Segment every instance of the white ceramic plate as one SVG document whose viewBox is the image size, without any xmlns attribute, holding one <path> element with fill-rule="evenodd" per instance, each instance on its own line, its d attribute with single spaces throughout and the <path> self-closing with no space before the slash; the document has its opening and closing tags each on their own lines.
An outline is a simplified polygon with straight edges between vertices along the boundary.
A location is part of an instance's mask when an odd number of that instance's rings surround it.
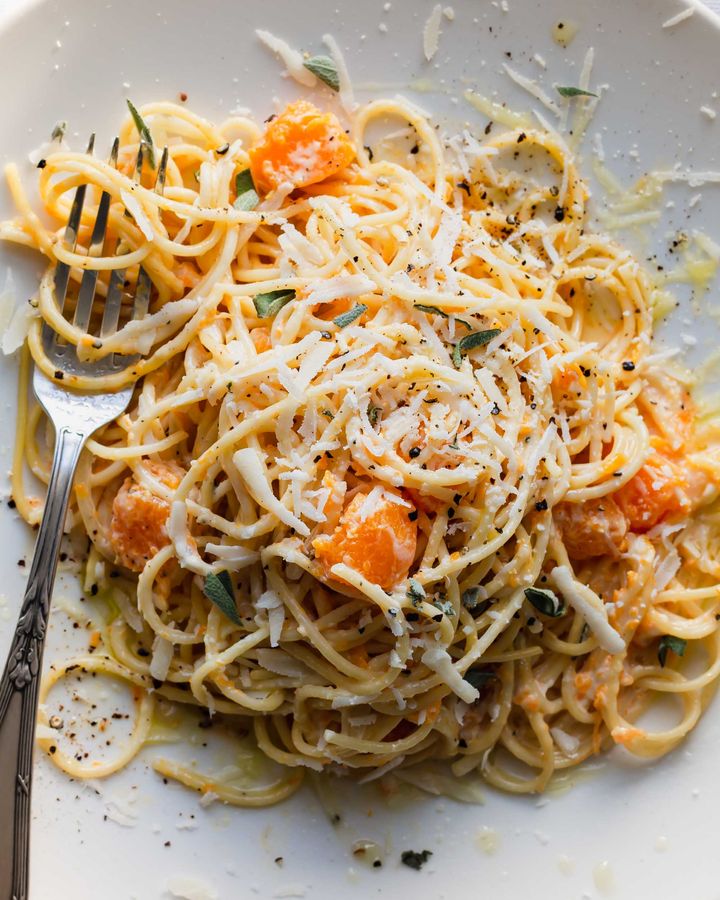
<svg viewBox="0 0 720 900">
<path fill-rule="evenodd" d="M 0 82 L 3 86 L 0 161 L 25 160 L 59 118 L 69 120 L 71 140 L 78 147 L 92 129 L 108 144 L 129 96 L 137 103 L 187 94 L 194 110 L 219 118 L 239 104 L 263 119 L 274 109 L 274 101 L 297 95 L 297 86 L 281 77 L 281 66 L 254 38 L 255 27 L 267 27 L 297 46 L 319 51 L 321 34 L 332 31 L 344 48 L 360 101 L 381 93 L 405 93 L 447 121 L 482 128 L 486 121 L 460 98 L 471 85 L 523 109 L 533 106 L 501 70 L 504 62 L 551 85 L 576 83 L 586 48 L 596 48 L 595 83 L 609 85 L 589 133 L 601 132 L 610 169 L 627 179 L 653 167 L 715 168 L 720 127 L 701 106 L 720 111 L 716 75 L 720 22 L 701 10 L 672 29 L 661 24 L 684 8 L 679 0 L 579 2 L 575 0 L 454 0 L 454 21 L 444 18 L 439 52 L 430 65 L 423 58 L 421 33 L 433 0 L 213 0 L 135 0 L 23 2 L 0 3 L 5 22 L 0 32 Z M 619 754 L 577 779 L 572 789 L 541 799 L 488 793 L 484 807 L 431 798 L 388 811 L 372 792 L 358 793 L 334 828 L 309 790 L 280 807 L 258 812 L 199 806 L 196 795 L 176 785 L 165 786 L 141 758 L 125 773 L 96 787 L 72 783 L 39 758 L 34 799 L 32 900 L 166 898 L 179 877 L 197 881 L 198 897 L 394 898 L 410 892 L 417 898 L 591 898 L 718 898 L 716 828 L 720 789 L 716 771 L 720 710 L 716 703 L 685 745 L 669 758 L 649 766 L 631 764 Z M 671 189 L 662 221 L 650 236 L 627 235 L 639 253 L 667 261 L 668 233 L 694 227 L 720 238 L 718 187 Z M 0 648 L 3 657 L 24 583 L 16 561 L 29 552 L 32 537 L 5 504 L 0 512 L 1 569 Z M 715 321 L 694 315 L 685 298 L 669 331 L 678 343 L 682 332 L 698 339 L 692 362 L 713 350 L 719 335 Z M 1 468 L 9 469 L 14 419 L 15 360 L 0 361 L 4 406 L 0 426 Z M 11 264 L 23 298 L 32 294 L 38 269 L 31 255 L 0 246 L 0 275 Z M 380 870 L 359 865 L 348 849 L 359 838 L 374 839 L 386 849 Z M 399 864 L 401 850 L 431 848 L 432 860 L 418 873 Z M 552 27 L 561 20 L 579 27 L 567 50 L 552 40 Z M 63 629 L 55 626 L 48 658 L 63 652 Z M 409 88 L 419 78 L 426 83 L 421 95 Z M 11 211 L 3 187 L 0 213 Z M 547 61 L 547 72 L 532 58 L 536 53 Z M 73 593 L 69 582 L 58 593 Z"/>
</svg>

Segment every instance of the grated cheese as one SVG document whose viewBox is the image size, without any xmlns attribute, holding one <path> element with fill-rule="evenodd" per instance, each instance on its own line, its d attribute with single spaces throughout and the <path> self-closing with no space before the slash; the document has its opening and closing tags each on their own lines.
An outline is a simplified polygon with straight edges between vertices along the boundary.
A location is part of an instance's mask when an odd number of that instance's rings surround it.
<svg viewBox="0 0 720 900">
<path fill-rule="evenodd" d="M 339 82 L 339 95 L 341 103 L 346 113 L 350 114 L 354 111 L 356 106 L 352 84 L 346 62 L 338 44 L 334 37 L 329 34 L 325 34 L 322 39 L 329 51 L 337 70 Z"/>
<path fill-rule="evenodd" d="M 121 199 L 127 210 L 132 216 L 144 236 L 148 242 L 154 241 L 154 231 L 151 222 L 134 194 L 128 191 L 123 190 L 120 195 Z"/>
<path fill-rule="evenodd" d="M 302 663 L 292 657 L 282 650 L 274 649 L 261 648 L 256 651 L 259 665 L 263 668 L 269 671 L 282 676 L 301 678 L 306 677 L 309 673 L 308 668 Z"/>
<path fill-rule="evenodd" d="M 377 721 L 377 714 L 371 713 L 371 714 L 360 716 L 348 716 L 349 723 L 354 727 L 362 727 L 375 724 Z"/>
<path fill-rule="evenodd" d="M 668 29 L 673 27 L 690 18 L 694 13 L 694 8 L 689 7 L 684 10 L 669 18 L 663 22 L 662 27 L 664 29 Z"/>
<path fill-rule="evenodd" d="M 173 544 L 174 550 L 182 567 L 188 570 L 201 575 L 207 575 L 212 572 L 212 568 L 200 558 L 194 546 L 190 542 L 187 527 L 185 502 L 175 500 L 171 505 L 171 510 L 166 525 L 166 530 Z"/>
<path fill-rule="evenodd" d="M 332 709 L 338 709 L 365 704 L 367 704 L 372 698 L 362 695 L 357 695 L 344 693 L 336 695 L 333 699 L 331 705 Z"/>
<path fill-rule="evenodd" d="M 343 297 L 357 297 L 375 290 L 375 283 L 364 274 L 345 275 L 335 276 L 329 278 L 316 280 L 309 282 L 306 293 L 307 301 L 311 305 L 330 302 Z"/>
<path fill-rule="evenodd" d="M 131 603 L 124 591 L 119 588 L 114 588 L 112 592 L 112 600 L 116 604 L 127 623 L 136 633 L 140 634 L 143 630 L 143 619 L 139 612 L 135 603 Z"/>
<path fill-rule="evenodd" d="M 183 876 L 173 876 L 166 884 L 166 889 L 171 896 L 180 900 L 218 900 L 218 894 L 214 889 L 195 879 Z"/>
<path fill-rule="evenodd" d="M 33 166 L 37 166 L 41 159 L 45 159 L 53 153 L 69 151 L 69 145 L 64 141 L 64 137 L 59 139 L 50 140 L 37 147 L 28 154 L 28 160 Z"/>
<path fill-rule="evenodd" d="M 14 287 L 14 282 L 11 268 L 7 267 L 4 286 L 0 294 L 0 335 L 2 335 L 2 346 L 3 352 L 7 355 L 18 347 L 5 350 L 5 337 L 16 310 L 16 293 Z M 9 348 L 15 341 L 8 341 Z M 22 341 L 17 346 L 21 345 Z"/>
<path fill-rule="evenodd" d="M 464 99 L 491 120 L 499 123 L 511 129 L 520 128 L 532 128 L 533 122 L 531 117 L 527 114 L 514 111 L 501 104 L 486 97 L 474 91 L 469 90 L 464 93 Z"/>
<path fill-rule="evenodd" d="M 271 590 L 266 590 L 258 599 L 255 604 L 258 609 L 267 611 L 269 630 L 269 635 L 271 647 L 278 647 L 282 631 L 285 620 L 285 608 L 281 599 L 277 593 Z"/>
<path fill-rule="evenodd" d="M 259 29 L 255 32 L 258 37 L 268 48 L 279 56 L 286 67 L 288 74 L 299 83 L 310 88 L 314 87 L 318 84 L 316 76 L 305 67 L 302 54 L 298 51 L 291 48 L 288 43 L 265 30 Z"/>
<path fill-rule="evenodd" d="M 599 644 L 608 652 L 612 654 L 618 654 L 625 650 L 625 642 L 615 629 L 609 624 L 606 611 L 602 602 L 595 592 L 575 579 L 567 566 L 556 566 L 552 571 L 551 575 L 552 579 L 566 601 L 571 606 L 584 617 L 589 627 L 598 640 Z"/>
<path fill-rule="evenodd" d="M 425 24 L 423 31 L 423 49 L 425 57 L 428 62 L 432 60 L 438 50 L 440 33 L 440 27 L 442 12 L 442 8 L 441 4 L 436 4 L 433 8 Z"/>
<path fill-rule="evenodd" d="M 454 665 L 450 656 L 444 648 L 438 647 L 432 647 L 423 653 L 421 660 L 429 669 L 437 673 L 451 690 L 466 703 L 472 703 L 479 698 L 479 691 L 463 678 Z"/>
<path fill-rule="evenodd" d="M 407 708 L 407 703 L 405 699 L 399 689 L 392 687 L 391 691 L 398 707 L 399 711 L 403 711 Z"/>
<path fill-rule="evenodd" d="M 563 114 L 556 102 L 549 97 L 537 83 L 534 79 L 525 76 L 515 70 L 506 64 L 503 64 L 503 68 L 507 75 L 517 84 L 545 106 L 545 107 L 559 118 L 561 118 Z"/>
<path fill-rule="evenodd" d="M 33 320 L 39 316 L 39 312 L 31 302 L 21 302 L 19 306 L 15 306 L 15 291 L 11 273 L 8 268 L 4 287 L 0 299 L 0 329 L 1 337 L 0 346 L 4 355 L 10 355 L 20 348 L 24 343 L 30 330 Z"/>
<path fill-rule="evenodd" d="M 152 653 L 152 658 L 150 663 L 149 670 L 151 677 L 161 682 L 166 680 L 168 674 L 174 651 L 174 646 L 172 642 L 157 634 L 153 642 Z"/>
<path fill-rule="evenodd" d="M 236 570 L 255 563 L 259 558 L 259 552 L 251 550 L 239 544 L 217 544 L 210 542 L 205 545 L 206 551 L 225 563 L 231 563 L 234 570 Z"/>
<path fill-rule="evenodd" d="M 576 752 L 580 744 L 579 739 L 575 736 L 569 734 L 558 727 L 550 727 L 550 733 L 560 750 L 567 756 L 569 756 Z"/>
<path fill-rule="evenodd" d="M 277 499 L 268 482 L 266 469 L 259 452 L 251 448 L 244 448 L 235 452 L 232 459 L 238 472 L 245 481 L 247 489 L 255 501 L 269 512 L 273 513 L 280 521 L 292 528 L 301 536 L 306 537 L 310 534 L 308 526 L 289 511 L 281 501 Z"/>
</svg>

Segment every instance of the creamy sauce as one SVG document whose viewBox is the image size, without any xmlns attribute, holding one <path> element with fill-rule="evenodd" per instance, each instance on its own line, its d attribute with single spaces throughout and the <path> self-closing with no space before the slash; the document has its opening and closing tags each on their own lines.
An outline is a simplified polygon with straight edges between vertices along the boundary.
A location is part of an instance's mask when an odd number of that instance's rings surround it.
<svg viewBox="0 0 720 900">
<path fill-rule="evenodd" d="M 566 48 L 571 42 L 577 33 L 579 27 L 576 23 L 563 19 L 555 24 L 552 29 L 551 34 L 554 41 L 559 45 Z"/>
<path fill-rule="evenodd" d="M 614 876 L 609 863 L 607 861 L 603 861 L 593 868 L 593 879 L 597 888 L 601 893 L 606 894 L 611 893 L 615 886 Z"/>
<path fill-rule="evenodd" d="M 529 129 L 533 127 L 532 117 L 528 114 L 517 112 L 475 91 L 465 91 L 464 96 L 467 101 L 488 118 L 508 128 L 522 128 Z"/>
<path fill-rule="evenodd" d="M 656 839 L 655 844 L 655 850 L 658 852 L 665 852 L 668 848 L 669 841 L 667 837 L 663 835 L 659 835 Z"/>
<path fill-rule="evenodd" d="M 500 836 L 496 830 L 487 826 L 483 826 L 476 836 L 476 844 L 486 855 L 494 855 L 497 851 L 500 845 Z"/>
</svg>

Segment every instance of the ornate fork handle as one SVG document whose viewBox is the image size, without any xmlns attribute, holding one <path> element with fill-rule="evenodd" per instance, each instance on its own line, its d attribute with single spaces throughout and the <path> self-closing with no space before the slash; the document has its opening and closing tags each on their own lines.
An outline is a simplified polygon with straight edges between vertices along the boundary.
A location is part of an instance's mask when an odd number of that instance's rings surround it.
<svg viewBox="0 0 720 900">
<path fill-rule="evenodd" d="M 58 429 L 45 510 L 40 527 L 21 611 L 0 685 L 0 900 L 28 900 L 28 875 L 32 763 L 39 682 L 49 609 L 63 527 L 76 466 L 87 435 L 71 427 L 64 426 Z"/>
</svg>

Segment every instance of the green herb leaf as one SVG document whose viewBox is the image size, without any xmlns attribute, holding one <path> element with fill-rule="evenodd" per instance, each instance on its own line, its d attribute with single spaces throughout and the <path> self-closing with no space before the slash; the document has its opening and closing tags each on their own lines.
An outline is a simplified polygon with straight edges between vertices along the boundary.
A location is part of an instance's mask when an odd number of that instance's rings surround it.
<svg viewBox="0 0 720 900">
<path fill-rule="evenodd" d="M 475 586 L 467 589 L 462 593 L 461 598 L 462 605 L 476 616 L 480 615 L 488 609 L 492 602 L 489 598 L 481 599 L 481 595 L 484 591 L 479 587 Z"/>
<path fill-rule="evenodd" d="M 295 297 L 295 291 L 291 289 L 289 290 L 278 290 L 257 294 L 253 299 L 254 306 L 259 317 L 264 318 L 272 318 L 288 303 L 292 301 Z"/>
<path fill-rule="evenodd" d="M 369 405 L 367 414 L 369 421 L 371 425 L 375 425 L 377 422 L 379 417 L 382 410 L 380 406 Z"/>
<path fill-rule="evenodd" d="M 476 586 L 466 589 L 461 596 L 461 601 L 463 606 L 468 609 L 474 609 L 480 601 L 481 588 Z"/>
<path fill-rule="evenodd" d="M 432 851 L 426 849 L 418 852 L 411 850 L 403 851 L 401 854 L 401 862 L 405 865 L 412 869 L 419 871 L 432 855 Z"/>
<path fill-rule="evenodd" d="M 206 576 L 203 588 L 203 592 L 207 598 L 223 612 L 233 623 L 240 625 L 241 621 L 237 610 L 231 578 L 227 571 L 223 571 L 217 574 L 212 573 Z"/>
<path fill-rule="evenodd" d="M 368 308 L 365 304 L 356 304 L 353 308 L 333 319 L 334 323 L 341 328 L 351 324 L 366 312 Z"/>
<path fill-rule="evenodd" d="M 490 329 L 488 330 L 473 332 L 465 336 L 455 344 L 453 355 L 453 361 L 456 367 L 460 368 L 463 356 L 467 354 L 472 349 L 483 346 L 499 335 L 501 333 L 500 329 Z"/>
<path fill-rule="evenodd" d="M 446 319 L 450 319 L 450 314 L 439 308 L 434 306 L 422 304 L 414 304 L 415 309 L 419 310 L 426 313 L 439 315 Z M 472 330 L 472 326 L 470 323 L 463 319 L 455 317 L 455 321 L 459 322 L 470 330 Z"/>
<path fill-rule="evenodd" d="M 237 197 L 233 204 L 234 209 L 244 211 L 251 211 L 255 209 L 259 202 L 259 197 L 255 190 L 250 190 Z"/>
<path fill-rule="evenodd" d="M 481 669 L 470 669 L 464 674 L 463 678 L 475 688 L 479 689 L 489 683 L 490 681 L 497 680 L 497 675 L 493 672 Z"/>
<path fill-rule="evenodd" d="M 236 186 L 236 199 L 233 204 L 233 208 L 245 211 L 251 211 L 259 204 L 259 197 L 255 188 L 250 169 L 245 169 L 236 175 L 235 188 Z"/>
<path fill-rule="evenodd" d="M 453 617 L 455 615 L 455 611 L 453 605 L 450 601 L 434 600 L 433 605 L 445 615 L 449 617 Z"/>
<path fill-rule="evenodd" d="M 256 190 L 252 176 L 251 170 L 248 168 L 243 170 L 236 175 L 235 183 L 236 193 L 238 196 L 250 190 Z"/>
<path fill-rule="evenodd" d="M 429 305 L 421 304 L 414 304 L 416 309 L 426 313 L 439 315 L 444 318 L 449 318 L 449 314 L 443 310 L 437 307 Z"/>
<path fill-rule="evenodd" d="M 51 141 L 62 141 L 66 132 L 67 128 L 67 121 L 59 121 L 54 127 L 51 133 Z"/>
<path fill-rule="evenodd" d="M 304 67 L 326 84 L 330 88 L 335 91 L 339 91 L 340 87 L 339 77 L 335 63 L 330 57 L 322 55 L 318 55 L 311 58 L 303 63 Z"/>
<path fill-rule="evenodd" d="M 540 589 L 531 587 L 524 590 L 525 596 L 532 605 L 542 614 L 551 617 L 559 617 L 564 613 L 565 607 L 553 591 L 546 589 Z"/>
<path fill-rule="evenodd" d="M 140 142 L 146 146 L 148 153 L 148 159 L 152 168 L 156 168 L 153 139 L 149 129 L 147 125 L 138 111 L 131 101 L 127 99 L 127 104 L 140 138 Z"/>
<path fill-rule="evenodd" d="M 412 602 L 414 606 L 417 606 L 426 599 L 426 593 L 424 588 L 415 578 L 408 578 L 408 586 L 406 595 Z"/>
<path fill-rule="evenodd" d="M 659 642 L 658 653 L 658 657 L 661 667 L 665 666 L 668 652 L 671 651 L 680 657 L 684 656 L 685 648 L 686 650 L 687 640 L 671 635 L 664 635 Z"/>
<path fill-rule="evenodd" d="M 557 86 L 556 89 L 559 94 L 564 97 L 571 97 L 582 96 L 597 97 L 597 94 L 577 87 L 569 86 Z"/>
</svg>

